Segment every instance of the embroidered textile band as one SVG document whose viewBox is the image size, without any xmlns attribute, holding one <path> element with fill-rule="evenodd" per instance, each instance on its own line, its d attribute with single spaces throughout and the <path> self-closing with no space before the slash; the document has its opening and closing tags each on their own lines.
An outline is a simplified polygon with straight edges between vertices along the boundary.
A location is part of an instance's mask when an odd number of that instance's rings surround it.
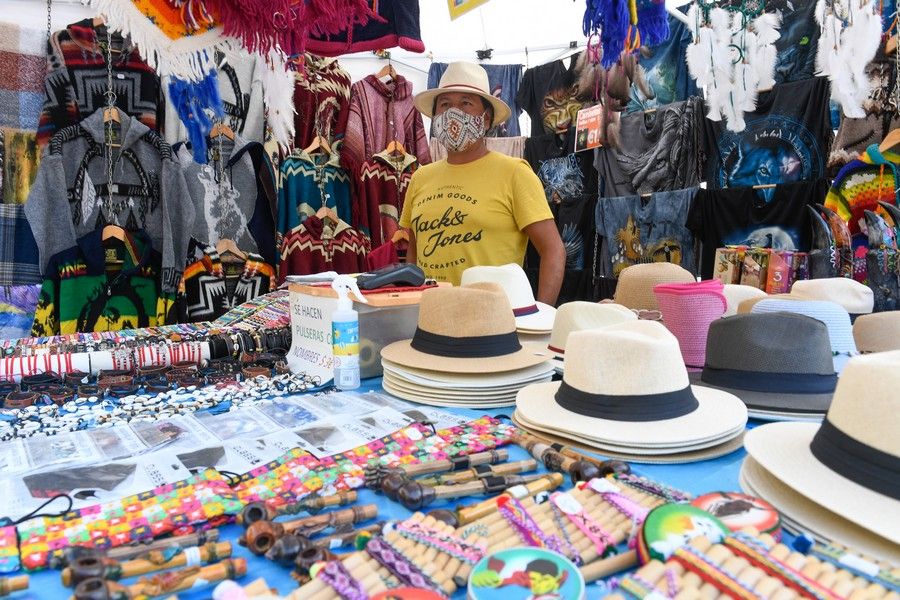
<svg viewBox="0 0 900 600">
<path fill-rule="evenodd" d="M 515 317 L 520 317 L 538 313 L 539 309 L 537 305 L 533 303 L 533 305 L 522 307 L 517 308 L 513 308 L 513 313 Z"/>
<path fill-rule="evenodd" d="M 476 358 L 502 356 L 517 352 L 522 348 L 515 330 L 509 333 L 496 335 L 467 337 L 453 337 L 436 334 L 417 328 L 410 345 L 413 349 L 432 355 L 457 358 Z"/>
<path fill-rule="evenodd" d="M 345 566 L 339 560 L 334 560 L 326 563 L 324 567 L 318 571 L 316 576 L 332 588 L 342 600 L 368 600 L 369 596 L 358 581 L 347 571 Z"/>
<path fill-rule="evenodd" d="M 734 574 L 726 571 L 714 563 L 702 553 L 688 545 L 677 549 L 672 556 L 672 559 L 678 562 L 687 570 L 695 573 L 703 580 L 711 584 L 722 593 L 729 597 L 744 600 L 762 600 L 761 596 L 738 580 Z"/>
<path fill-rule="evenodd" d="M 544 533 L 525 508 L 519 501 L 511 497 L 502 496 L 497 499 L 498 511 L 517 533 L 524 543 L 531 547 L 544 548 L 563 554 L 561 541 L 557 536 Z"/>
<path fill-rule="evenodd" d="M 839 600 L 841 597 L 832 593 L 821 585 L 767 554 L 768 550 L 757 540 L 749 536 L 739 533 L 724 539 L 724 545 L 737 555 L 742 557 L 768 574 L 782 581 L 785 585 L 798 593 L 800 597 L 821 600 Z"/>
<path fill-rule="evenodd" d="M 432 590 L 443 596 L 441 590 L 415 565 L 381 538 L 372 538 L 366 546 L 367 553 L 377 562 L 389 571 L 403 584 L 412 587 Z"/>
<path fill-rule="evenodd" d="M 890 592 L 900 592 L 900 577 L 896 576 L 889 571 L 876 564 L 849 553 L 841 548 L 830 545 L 823 547 L 816 545 L 808 552 L 813 556 L 840 569 L 845 570 L 874 584 L 880 585 Z"/>
<path fill-rule="evenodd" d="M 567 493 L 558 492 L 551 495 L 551 500 L 566 516 L 593 544 L 599 556 L 602 556 L 608 547 L 615 544 L 607 531 L 585 511 L 577 500 Z"/>
<path fill-rule="evenodd" d="M 678 591 L 678 587 L 675 581 L 674 573 L 671 569 L 667 568 L 665 573 L 668 590 L 664 593 L 659 590 L 651 583 L 636 573 L 634 573 L 622 580 L 619 584 L 619 589 L 640 600 L 655 600 L 666 599 L 670 600 L 674 599 Z"/>
<path fill-rule="evenodd" d="M 815 457 L 827 467 L 844 477 L 871 490 L 888 496 L 896 500 L 900 500 L 900 459 L 859 441 L 848 435 L 832 424 L 826 417 L 810 444 L 810 449 Z"/>
<path fill-rule="evenodd" d="M 484 557 L 486 550 L 486 544 L 477 545 L 469 543 L 457 536 L 441 533 L 417 523 L 411 523 L 401 522 L 395 526 L 396 531 L 406 538 L 427 545 L 468 564 L 473 565 Z"/>
<path fill-rule="evenodd" d="M 730 369 L 719 369 L 705 366 L 701 375 L 701 381 L 714 386 L 761 392 L 810 394 L 817 393 L 829 393 L 835 390 L 837 379 L 836 374 L 821 375 L 815 374 L 771 373 L 767 372 L 745 371 Z"/>
<path fill-rule="evenodd" d="M 658 394 L 617 396 L 587 393 L 570 386 L 563 380 L 555 396 L 556 402 L 563 408 L 581 415 L 617 421 L 641 422 L 675 418 L 691 413 L 698 408 L 699 404 L 692 392 L 690 385 L 680 390 Z"/>
</svg>

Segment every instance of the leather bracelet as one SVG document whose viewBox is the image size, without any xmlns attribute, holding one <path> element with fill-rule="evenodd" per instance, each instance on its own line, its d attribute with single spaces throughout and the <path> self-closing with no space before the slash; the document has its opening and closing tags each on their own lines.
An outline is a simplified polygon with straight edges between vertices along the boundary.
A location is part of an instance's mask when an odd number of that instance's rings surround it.
<svg viewBox="0 0 900 600">
<path fill-rule="evenodd" d="M 12 392 L 7 395 L 4 401 L 4 409 L 20 409 L 32 406 L 40 397 L 37 393 L 31 392 L 23 391 L 21 392 Z"/>
<path fill-rule="evenodd" d="M 290 368 L 286 360 L 282 360 L 277 362 L 274 366 L 274 371 L 275 369 L 276 374 L 281 375 L 290 374 L 291 372 Z"/>
<path fill-rule="evenodd" d="M 98 386 L 102 389 L 107 389 L 114 386 L 133 385 L 134 383 L 134 378 L 130 375 L 119 375 L 113 376 L 101 377 L 98 381 Z"/>
<path fill-rule="evenodd" d="M 247 366 L 242 369 L 241 373 L 245 381 L 246 380 L 254 379 L 260 376 L 271 377 L 272 371 L 271 367 L 259 366 Z"/>
<path fill-rule="evenodd" d="M 214 372 L 207 375 L 206 378 L 207 382 L 212 385 L 212 384 L 237 382 L 237 373 L 227 372 Z"/>
<path fill-rule="evenodd" d="M 57 386 L 56 388 L 48 389 L 43 392 L 52 402 L 58 406 L 61 406 L 75 397 L 75 392 L 71 388 L 63 386 Z"/>
<path fill-rule="evenodd" d="M 70 371 L 64 375 L 64 383 L 69 386 L 75 388 L 90 381 L 91 375 L 88 373 L 81 371 Z"/>
<path fill-rule="evenodd" d="M 107 391 L 109 396 L 120 399 L 129 396 L 135 395 L 139 393 L 140 389 L 139 385 L 130 384 L 132 385 L 119 385 L 111 386 Z"/>
<path fill-rule="evenodd" d="M 203 380 L 195 375 L 189 375 L 177 380 L 178 387 L 189 387 L 194 386 L 199 387 L 203 385 Z"/>
<path fill-rule="evenodd" d="M 98 379 L 103 379 L 117 377 L 133 377 L 133 371 L 126 369 L 101 369 L 98 374 Z"/>
<path fill-rule="evenodd" d="M 239 361 L 229 358 L 224 359 L 210 360 L 207 368 L 211 369 L 216 372 L 230 373 L 235 374 L 240 372 L 242 366 Z"/>
<path fill-rule="evenodd" d="M 179 361 L 172 364 L 171 369 L 174 370 L 179 370 L 186 371 L 184 370 L 196 371 L 199 366 L 196 362 L 192 361 Z"/>
<path fill-rule="evenodd" d="M 148 365 L 137 368 L 137 376 L 141 378 L 156 378 L 163 375 L 172 369 L 167 365 Z"/>
<path fill-rule="evenodd" d="M 34 386 L 49 385 L 58 385 L 62 384 L 62 379 L 54 373 L 49 372 L 47 373 L 41 373 L 22 377 L 21 384 L 21 389 L 26 390 L 31 390 Z"/>
<path fill-rule="evenodd" d="M 10 393 L 20 391 L 19 387 L 16 383 L 9 381 L 2 381 L 0 384 L 0 398 L 4 397 Z"/>
</svg>

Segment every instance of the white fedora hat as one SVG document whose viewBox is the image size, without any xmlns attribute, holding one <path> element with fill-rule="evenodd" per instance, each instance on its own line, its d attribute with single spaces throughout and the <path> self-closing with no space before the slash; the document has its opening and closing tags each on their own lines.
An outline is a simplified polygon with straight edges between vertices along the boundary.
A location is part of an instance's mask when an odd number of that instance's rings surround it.
<svg viewBox="0 0 900 600">
<path fill-rule="evenodd" d="M 788 300 L 780 298 L 766 298 L 752 306 L 751 313 L 791 312 L 805 315 L 823 322 L 828 330 L 835 372 L 840 373 L 849 359 L 859 353 L 856 346 L 853 335 L 853 330 L 849 314 L 841 305 L 830 301 L 806 300 Z"/>
<path fill-rule="evenodd" d="M 900 544 L 900 408 L 897 390 L 900 386 L 900 350 L 855 357 L 849 361 L 840 379 L 830 408 L 821 426 L 811 423 L 771 423 L 751 430 L 744 439 L 747 452 L 759 466 L 790 488 L 823 508 L 896 545 Z M 839 539 L 840 531 L 820 525 L 821 533 Z"/>
<path fill-rule="evenodd" d="M 582 301 L 575 301 L 561 305 L 558 309 L 549 342 L 548 349 L 556 358 L 563 359 L 565 352 L 566 342 L 571 332 L 605 327 L 616 324 L 629 321 L 636 321 L 639 317 L 631 310 L 616 303 L 598 303 Z"/>
<path fill-rule="evenodd" d="M 858 316 L 853 325 L 853 334 L 858 350 L 864 353 L 900 350 L 900 311 L 887 311 Z"/>
<path fill-rule="evenodd" d="M 500 266 L 476 266 L 466 269 L 463 273 L 461 279 L 461 286 L 482 282 L 497 283 L 506 293 L 515 317 L 517 330 L 524 330 L 530 333 L 539 332 L 546 333 L 552 331 L 557 311 L 554 307 L 535 300 L 528 278 L 521 266 L 512 263 Z"/>
<path fill-rule="evenodd" d="M 807 280 L 799 280 L 794 283 L 790 291 L 791 295 L 808 300 L 827 300 L 839 304 L 852 315 L 872 313 L 874 306 L 874 295 L 871 288 L 852 279 L 841 277 Z"/>
<path fill-rule="evenodd" d="M 726 392 L 690 385 L 677 340 L 664 326 L 656 322 L 639 320 L 572 333 L 567 340 L 564 381 L 530 385 L 517 395 L 517 410 L 525 421 L 543 423 L 549 428 L 623 448 L 656 447 L 660 453 L 675 452 L 686 446 L 696 450 L 698 444 L 708 441 L 713 445 L 723 442 L 722 436 L 734 431 L 737 436 L 747 419 L 746 407 L 738 398 Z"/>
<path fill-rule="evenodd" d="M 726 317 L 737 314 L 738 307 L 743 301 L 756 298 L 763 298 L 767 296 L 766 292 L 755 287 L 747 285 L 735 284 L 724 284 L 723 293 L 726 299 L 727 307 L 725 313 L 721 316 Z"/>
<path fill-rule="evenodd" d="M 506 121 L 511 117 L 511 109 L 504 101 L 490 93 L 489 79 L 486 70 L 478 64 L 462 61 L 450 63 L 441 78 L 438 88 L 422 91 L 414 97 L 414 104 L 418 111 L 429 118 L 433 117 L 435 100 L 441 94 L 451 92 L 469 93 L 478 95 L 486 100 L 492 105 L 494 114 L 491 128 Z"/>
</svg>

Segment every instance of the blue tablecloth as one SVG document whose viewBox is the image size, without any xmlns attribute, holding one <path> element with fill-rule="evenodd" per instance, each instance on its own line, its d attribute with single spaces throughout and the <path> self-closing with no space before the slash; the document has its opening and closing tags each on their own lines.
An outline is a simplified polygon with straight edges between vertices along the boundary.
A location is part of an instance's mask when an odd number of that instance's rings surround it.
<svg viewBox="0 0 900 600">
<path fill-rule="evenodd" d="M 696 495 L 712 491 L 728 491 L 739 490 L 738 475 L 745 451 L 741 449 L 726 456 L 695 463 L 676 465 L 635 465 L 632 471 Z M 234 546 L 233 556 L 246 558 L 248 563 L 248 575 L 240 582 L 247 583 L 260 577 L 284 595 L 296 589 L 297 584 L 290 576 L 287 569 L 274 564 L 263 558 L 255 556 L 236 543 L 243 530 L 241 526 L 231 525 L 221 528 L 221 539 L 233 542 Z M 72 592 L 60 584 L 58 571 L 44 571 L 32 575 L 30 589 L 26 592 L 20 592 L 13 596 L 14 600 L 61 598 L 68 597 Z M 374 503 L 378 505 L 380 520 L 403 519 L 412 514 L 402 506 L 368 490 L 360 490 L 359 503 Z M 211 597 L 211 588 L 177 594 L 180 599 L 199 600 Z M 605 596 L 605 587 L 594 585 L 588 587 L 588 600 Z M 381 390 L 380 379 L 366 380 L 360 391 Z M 510 460 L 519 460 L 529 457 L 525 451 L 517 447 L 510 447 Z M 485 413 L 464 409 L 448 409 L 454 413 L 475 418 Z M 435 503 L 427 508 L 454 508 L 457 503 Z M 510 414 L 513 409 L 489 410 L 490 415 Z M 464 498 L 462 504 L 474 503 L 484 498 Z M 454 595 L 454 600 L 465 598 L 464 590 Z M 571 487 L 571 481 L 566 481 L 565 488 Z"/>
</svg>

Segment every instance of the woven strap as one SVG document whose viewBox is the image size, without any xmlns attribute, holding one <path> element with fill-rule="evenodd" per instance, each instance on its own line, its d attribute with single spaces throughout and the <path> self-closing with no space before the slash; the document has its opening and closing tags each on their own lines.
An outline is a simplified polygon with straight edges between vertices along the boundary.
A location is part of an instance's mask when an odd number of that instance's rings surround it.
<svg viewBox="0 0 900 600">
<path fill-rule="evenodd" d="M 359 582 L 349 573 L 344 565 L 340 561 L 334 560 L 326 563 L 324 567 L 319 570 L 316 576 L 332 588 L 342 600 L 368 600 L 368 595 Z"/>
<path fill-rule="evenodd" d="M 421 570 L 382 538 L 372 538 L 366 546 L 366 550 L 372 558 L 395 576 L 401 583 L 410 587 L 428 589 L 443 595 L 441 591 L 428 576 L 424 574 Z"/>
</svg>

